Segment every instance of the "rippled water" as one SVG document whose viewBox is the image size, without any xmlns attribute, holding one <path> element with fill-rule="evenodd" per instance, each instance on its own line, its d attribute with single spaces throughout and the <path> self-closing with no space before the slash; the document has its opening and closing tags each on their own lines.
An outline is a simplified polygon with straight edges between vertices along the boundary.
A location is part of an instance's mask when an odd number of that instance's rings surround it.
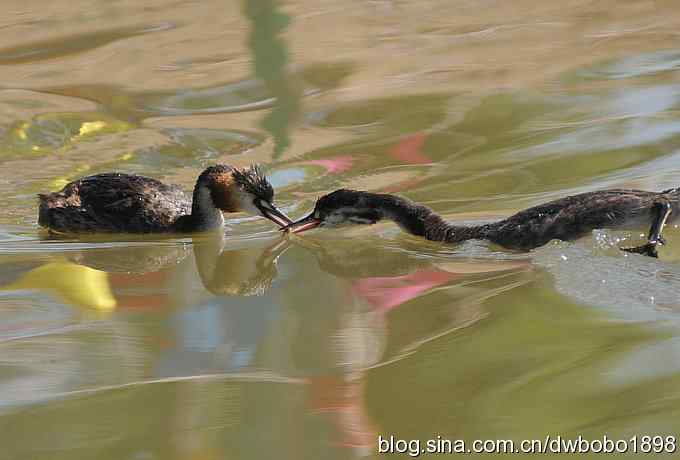
<svg viewBox="0 0 680 460">
<path fill-rule="evenodd" d="M 35 193 L 53 190 L 82 175 L 113 170 L 148 175 L 191 188 L 201 168 L 214 163 L 265 164 L 282 209 L 296 218 L 309 209 L 319 195 L 343 187 L 396 193 L 423 202 L 456 223 L 491 221 L 521 208 L 564 195 L 608 187 L 663 189 L 680 184 L 680 18 L 672 2 L 420 1 L 275 1 L 9 2 L 0 21 L 0 196 L 4 205 L 0 223 L 0 459 L 353 458 L 376 455 L 378 435 L 404 438 L 531 439 L 550 435 L 627 438 L 635 434 L 680 433 L 680 236 L 671 228 L 659 261 L 622 253 L 615 248 L 638 238 L 639 234 L 603 231 L 573 243 L 553 243 L 529 253 L 516 253 L 478 241 L 446 247 L 403 234 L 392 223 L 314 232 L 284 239 L 269 222 L 239 214 L 229 216 L 227 238 L 194 239 L 131 237 L 50 239 L 38 229 Z"/>
</svg>

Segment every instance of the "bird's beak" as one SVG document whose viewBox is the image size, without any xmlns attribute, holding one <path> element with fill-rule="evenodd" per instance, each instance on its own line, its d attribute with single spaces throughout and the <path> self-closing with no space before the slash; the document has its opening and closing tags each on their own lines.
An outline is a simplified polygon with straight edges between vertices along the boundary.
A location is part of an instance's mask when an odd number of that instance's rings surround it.
<svg viewBox="0 0 680 460">
<path fill-rule="evenodd" d="M 282 228 L 281 230 L 290 232 L 294 233 L 298 233 L 306 231 L 314 228 L 320 225 L 322 221 L 314 217 L 314 213 L 313 212 L 308 215 Z"/>
<path fill-rule="evenodd" d="M 293 224 L 293 221 L 281 211 L 272 204 L 265 201 L 261 201 L 257 206 L 262 216 L 272 221 L 281 227 L 287 227 Z"/>
</svg>

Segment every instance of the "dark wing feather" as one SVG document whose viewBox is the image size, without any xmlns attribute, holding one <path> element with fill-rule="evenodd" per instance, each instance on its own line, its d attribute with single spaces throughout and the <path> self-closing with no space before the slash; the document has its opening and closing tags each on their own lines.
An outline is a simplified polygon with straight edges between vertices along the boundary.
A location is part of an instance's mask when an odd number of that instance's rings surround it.
<svg viewBox="0 0 680 460">
<path fill-rule="evenodd" d="M 633 190 L 607 190 L 570 196 L 524 210 L 504 220 L 490 226 L 489 239 L 506 247 L 528 249 L 540 246 L 554 239 L 571 240 L 581 237 L 595 229 L 617 227 L 643 219 L 651 219 L 650 212 L 655 199 L 660 195 L 658 193 Z"/>
<path fill-rule="evenodd" d="M 59 192 L 41 196 L 39 223 L 53 230 L 64 232 L 120 232 L 145 233 L 169 231 L 176 220 L 181 216 L 190 213 L 191 205 L 185 194 L 179 187 L 166 185 L 154 179 L 141 176 L 113 173 L 107 173 L 85 177 L 68 184 Z"/>
</svg>

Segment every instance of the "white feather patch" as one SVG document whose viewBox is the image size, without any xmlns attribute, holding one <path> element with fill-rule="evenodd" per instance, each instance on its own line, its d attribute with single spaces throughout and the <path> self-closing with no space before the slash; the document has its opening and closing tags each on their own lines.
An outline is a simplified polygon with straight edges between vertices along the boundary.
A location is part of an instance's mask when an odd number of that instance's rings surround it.
<svg viewBox="0 0 680 460">
<path fill-rule="evenodd" d="M 254 201 L 256 197 L 252 194 L 237 188 L 236 192 L 240 210 L 249 214 L 253 215 L 262 216 L 261 211 L 254 205 Z"/>
</svg>

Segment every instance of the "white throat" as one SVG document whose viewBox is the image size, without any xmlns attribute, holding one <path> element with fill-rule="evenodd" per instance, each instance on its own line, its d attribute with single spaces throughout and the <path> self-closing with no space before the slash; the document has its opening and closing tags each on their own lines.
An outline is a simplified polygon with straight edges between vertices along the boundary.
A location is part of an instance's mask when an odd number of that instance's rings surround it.
<svg viewBox="0 0 680 460">
<path fill-rule="evenodd" d="M 239 208 L 243 211 L 249 214 L 254 215 L 261 216 L 262 214 L 260 210 L 254 205 L 254 201 L 255 197 L 251 194 L 240 189 L 237 189 L 236 194 L 238 202 Z"/>
<path fill-rule="evenodd" d="M 194 196 L 194 202 L 192 205 L 192 216 L 199 224 L 199 228 L 206 230 L 219 227 L 224 224 L 224 218 L 220 209 L 218 209 L 212 199 L 210 191 L 207 186 L 200 186 Z"/>
</svg>

